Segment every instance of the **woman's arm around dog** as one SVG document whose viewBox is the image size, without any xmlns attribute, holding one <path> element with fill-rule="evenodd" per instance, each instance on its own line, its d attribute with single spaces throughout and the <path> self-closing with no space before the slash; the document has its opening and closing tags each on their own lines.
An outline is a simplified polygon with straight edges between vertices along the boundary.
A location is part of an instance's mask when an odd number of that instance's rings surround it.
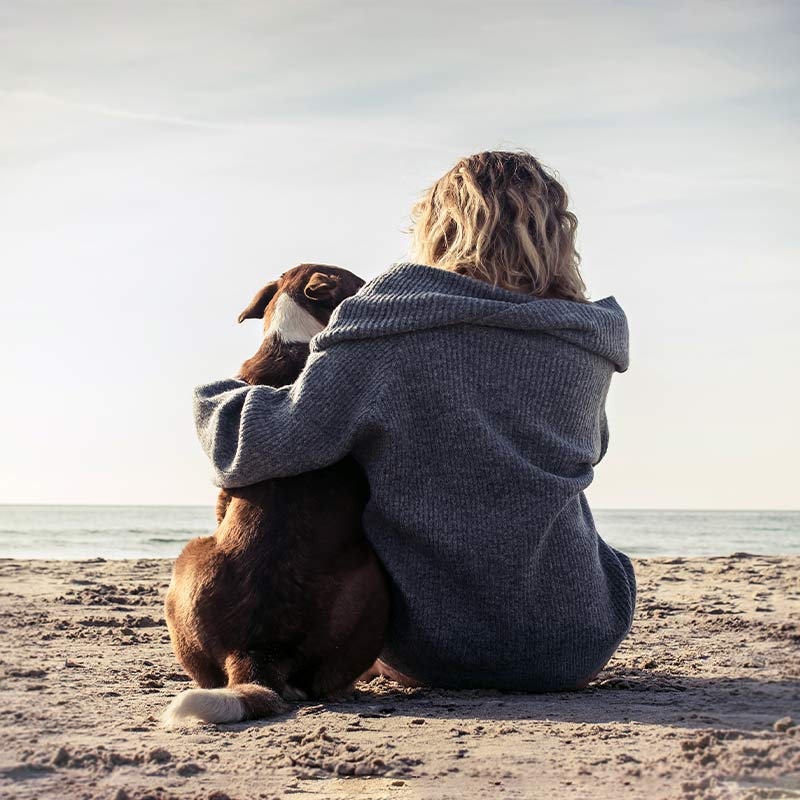
<svg viewBox="0 0 800 800">
<path fill-rule="evenodd" d="M 245 486 L 264 480 L 297 474 L 333 464 L 348 454 L 377 409 L 385 384 L 381 377 L 385 360 L 376 358 L 376 346 L 365 342 L 343 342 L 323 350 L 313 350 L 303 371 L 294 384 L 277 389 L 266 386 L 252 386 L 235 378 L 197 386 L 194 397 L 194 414 L 199 439 L 213 466 L 215 483 L 224 488 Z"/>
</svg>

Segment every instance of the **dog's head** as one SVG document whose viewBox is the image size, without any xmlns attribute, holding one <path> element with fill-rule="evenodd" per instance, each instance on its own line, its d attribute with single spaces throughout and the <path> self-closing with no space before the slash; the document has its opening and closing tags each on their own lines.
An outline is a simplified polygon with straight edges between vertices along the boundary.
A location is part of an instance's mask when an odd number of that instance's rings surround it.
<svg viewBox="0 0 800 800">
<path fill-rule="evenodd" d="M 364 284 L 363 280 L 347 270 L 335 266 L 316 264 L 302 264 L 283 273 L 279 279 L 268 284 L 259 291 L 238 318 L 240 323 L 247 319 L 258 318 L 263 320 L 265 336 L 279 338 L 286 342 L 307 342 L 326 326 L 335 307 L 345 299 L 355 294 Z"/>
</svg>

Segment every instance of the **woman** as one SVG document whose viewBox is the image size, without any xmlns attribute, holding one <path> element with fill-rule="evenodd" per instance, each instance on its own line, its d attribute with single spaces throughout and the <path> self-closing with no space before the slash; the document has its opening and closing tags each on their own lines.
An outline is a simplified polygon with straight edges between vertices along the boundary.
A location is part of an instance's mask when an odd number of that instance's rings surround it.
<svg viewBox="0 0 800 800">
<path fill-rule="evenodd" d="M 628 336 L 625 315 L 613 298 L 588 303 L 575 249 L 576 217 L 568 210 L 565 189 L 530 153 L 486 152 L 463 159 L 430 188 L 413 210 L 413 262 L 395 265 L 337 308 L 327 328 L 312 340 L 310 359 L 296 383 L 278 390 L 227 379 L 196 389 L 195 412 L 200 439 L 213 464 L 218 486 L 234 487 L 323 467 L 351 453 L 366 471 L 372 494 L 364 516 L 365 531 L 391 578 L 393 609 L 380 671 L 401 680 L 454 688 L 481 687 L 529 691 L 581 688 L 604 666 L 630 628 L 636 596 L 632 562 L 599 538 L 584 493 L 609 442 L 604 403 L 612 373 L 628 368 Z"/>
</svg>

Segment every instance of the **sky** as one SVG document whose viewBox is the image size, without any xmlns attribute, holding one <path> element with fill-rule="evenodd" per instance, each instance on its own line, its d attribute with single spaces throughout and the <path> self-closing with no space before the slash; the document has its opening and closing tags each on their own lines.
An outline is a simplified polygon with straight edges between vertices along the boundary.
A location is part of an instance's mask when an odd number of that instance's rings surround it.
<svg viewBox="0 0 800 800">
<path fill-rule="evenodd" d="M 800 508 L 798 217 L 800 213 L 800 6 L 792 2 L 485 2 L 155 1 L 0 2 L 0 503 L 211 504 L 216 494 L 192 424 L 191 395 L 194 384 L 231 375 L 259 343 L 258 323 L 236 326 L 235 318 L 257 288 L 299 262 L 338 263 L 369 279 L 408 255 L 408 212 L 417 195 L 463 155 L 487 149 L 525 147 L 559 172 L 577 215 L 584 276 L 594 300 L 613 294 L 626 310 L 631 330 L 631 368 L 613 379 L 608 406 L 612 442 L 588 495 L 597 508 Z"/>
</svg>

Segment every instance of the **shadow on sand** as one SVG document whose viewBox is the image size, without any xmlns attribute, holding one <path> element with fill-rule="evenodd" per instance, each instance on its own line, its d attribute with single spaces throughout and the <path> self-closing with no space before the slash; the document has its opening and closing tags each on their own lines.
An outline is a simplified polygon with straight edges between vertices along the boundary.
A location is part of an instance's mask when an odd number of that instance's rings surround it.
<svg viewBox="0 0 800 800">
<path fill-rule="evenodd" d="M 293 713 L 305 715 L 328 709 L 362 718 L 395 718 L 468 720 L 473 723 L 482 721 L 548 721 L 597 724 L 626 722 L 692 729 L 715 728 L 757 732 L 771 729 L 775 721 L 788 715 L 798 716 L 800 712 L 800 680 L 760 680 L 756 677 L 708 678 L 640 670 L 627 670 L 619 673 L 604 673 L 589 687 L 571 693 L 523 694 L 476 690 L 404 689 L 381 678 L 361 687 L 350 700 L 338 703 L 304 704 Z M 240 724 L 237 728 L 274 724 L 277 719 Z"/>
</svg>

